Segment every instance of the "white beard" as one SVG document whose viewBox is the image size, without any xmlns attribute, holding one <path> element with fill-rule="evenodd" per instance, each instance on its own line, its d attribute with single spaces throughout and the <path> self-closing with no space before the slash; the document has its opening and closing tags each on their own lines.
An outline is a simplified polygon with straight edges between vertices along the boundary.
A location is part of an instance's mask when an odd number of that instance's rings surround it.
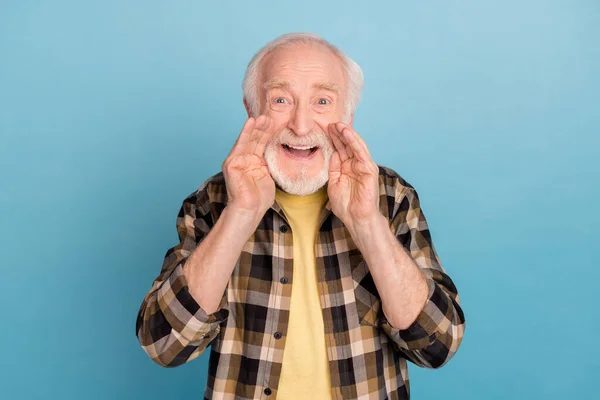
<svg viewBox="0 0 600 400">
<path fill-rule="evenodd" d="M 315 131 L 310 132 L 308 135 L 300 137 L 296 136 L 289 129 L 285 128 L 280 132 L 272 137 L 266 147 L 264 156 L 270 173 L 276 184 L 284 191 L 290 194 L 303 196 L 314 193 L 321 188 L 327 183 L 329 176 L 329 161 L 334 149 L 324 133 Z M 294 178 L 284 174 L 278 165 L 278 155 L 282 143 L 303 146 L 319 146 L 323 157 L 323 165 L 316 175 L 312 177 L 307 176 L 307 165 L 302 165 Z"/>
</svg>

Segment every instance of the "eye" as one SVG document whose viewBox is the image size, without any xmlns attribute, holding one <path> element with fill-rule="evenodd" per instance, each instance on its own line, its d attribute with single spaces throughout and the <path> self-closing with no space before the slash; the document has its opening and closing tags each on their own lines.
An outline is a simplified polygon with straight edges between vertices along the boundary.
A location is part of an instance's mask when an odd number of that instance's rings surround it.
<svg viewBox="0 0 600 400">
<path fill-rule="evenodd" d="M 274 99 L 274 102 L 280 104 L 284 104 L 285 102 L 285 98 L 282 97 L 278 97 Z"/>
<path fill-rule="evenodd" d="M 328 99 L 322 98 L 318 100 L 318 104 L 321 105 L 326 105 L 330 103 L 330 101 Z"/>
</svg>

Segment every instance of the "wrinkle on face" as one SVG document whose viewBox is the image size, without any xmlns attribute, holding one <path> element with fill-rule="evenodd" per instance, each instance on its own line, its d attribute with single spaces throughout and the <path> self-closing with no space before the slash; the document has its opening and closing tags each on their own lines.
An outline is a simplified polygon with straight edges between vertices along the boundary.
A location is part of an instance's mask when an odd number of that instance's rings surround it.
<svg viewBox="0 0 600 400">
<path fill-rule="evenodd" d="M 276 133 L 266 148 L 265 157 L 272 176 L 280 187 L 291 188 L 305 194 L 318 189 L 327 182 L 329 162 L 332 147 L 327 134 L 329 125 L 343 120 L 346 89 L 345 75 L 341 59 L 327 47 L 320 45 L 297 44 L 292 46 L 275 50 L 264 58 L 261 65 L 261 83 L 258 84 L 261 113 L 270 117 L 274 124 Z M 316 156 L 307 161 L 291 159 L 284 152 L 279 140 L 282 135 L 291 143 L 303 143 L 316 142 L 315 137 L 321 137 L 328 145 L 322 145 Z"/>
<path fill-rule="evenodd" d="M 263 84 L 259 86 L 261 92 L 258 97 L 263 100 L 259 106 L 263 110 L 268 86 L 277 83 L 281 84 L 287 81 L 289 88 L 304 95 L 308 93 L 315 85 L 330 86 L 336 89 L 338 96 L 341 100 L 346 93 L 345 76 L 341 59 L 325 46 L 319 45 L 296 44 L 292 46 L 276 50 L 266 56 L 262 61 L 261 76 Z M 342 120 L 341 113 L 337 118 Z M 284 87 L 282 84 L 275 87 Z"/>
</svg>

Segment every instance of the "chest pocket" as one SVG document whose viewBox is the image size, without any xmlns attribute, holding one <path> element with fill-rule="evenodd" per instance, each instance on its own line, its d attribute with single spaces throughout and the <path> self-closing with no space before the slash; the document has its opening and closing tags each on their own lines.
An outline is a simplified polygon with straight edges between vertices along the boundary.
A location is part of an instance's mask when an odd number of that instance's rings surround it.
<svg viewBox="0 0 600 400">
<path fill-rule="evenodd" d="M 372 277 L 369 271 L 367 263 L 363 260 L 361 260 L 352 271 L 352 276 L 354 287 L 354 291 L 358 316 L 359 320 L 359 324 L 373 326 L 378 326 L 381 304 L 381 300 Z"/>
</svg>

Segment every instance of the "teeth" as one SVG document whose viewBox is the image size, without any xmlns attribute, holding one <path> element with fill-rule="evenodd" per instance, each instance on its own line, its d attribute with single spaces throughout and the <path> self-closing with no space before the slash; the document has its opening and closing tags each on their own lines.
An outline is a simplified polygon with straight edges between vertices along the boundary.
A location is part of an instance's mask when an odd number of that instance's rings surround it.
<svg viewBox="0 0 600 400">
<path fill-rule="evenodd" d="M 313 146 L 297 146 L 287 145 L 288 147 L 299 150 L 308 150 L 313 148 Z"/>
</svg>

